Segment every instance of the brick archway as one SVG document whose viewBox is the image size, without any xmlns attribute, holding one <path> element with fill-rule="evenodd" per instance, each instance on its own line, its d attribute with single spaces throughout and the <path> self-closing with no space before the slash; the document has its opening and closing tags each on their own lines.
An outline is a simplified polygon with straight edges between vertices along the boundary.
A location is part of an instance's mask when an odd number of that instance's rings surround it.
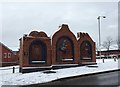
<svg viewBox="0 0 120 87">
<path fill-rule="evenodd" d="M 86 40 L 87 41 L 83 41 L 80 46 L 80 55 L 81 53 L 80 58 L 82 60 L 92 60 L 92 46 L 90 42 Z"/>
<path fill-rule="evenodd" d="M 57 41 L 56 46 L 56 62 L 70 62 L 68 61 L 74 62 L 74 45 L 72 41 L 69 37 L 65 36 L 60 37 Z"/>
<path fill-rule="evenodd" d="M 78 63 L 78 59 L 79 61 L 77 53 L 78 51 L 78 45 L 77 40 L 75 36 L 69 29 L 68 25 L 64 24 L 60 27 L 59 26 L 60 29 L 56 32 L 55 33 L 52 38 L 52 64 L 62 64 L 60 63 L 65 64 Z M 66 56 L 66 58 L 65 59 L 69 61 L 63 62 L 58 62 L 57 59 L 58 53 L 57 55 L 57 50 L 58 50 L 57 46 L 60 40 L 62 40 L 63 38 L 63 42 L 65 38 L 67 40 L 69 44 L 72 44 L 71 48 L 73 52 L 72 51 L 72 55 L 68 56 L 68 60 L 67 57 L 67 55 L 62 56 L 64 57 Z M 70 58 L 73 56 L 75 58 Z"/>
<path fill-rule="evenodd" d="M 29 35 L 24 35 L 20 40 L 20 72 L 26 72 L 30 70 L 30 71 L 36 69 L 34 70 L 39 70 L 39 67 L 50 66 L 51 64 L 51 40 L 47 35 L 45 32 L 32 31 Z"/>
<path fill-rule="evenodd" d="M 32 64 L 41 64 L 44 63 L 42 64 L 46 63 L 47 49 L 46 44 L 40 40 L 36 40 L 32 41 L 32 42 L 29 47 L 29 63 Z"/>
<path fill-rule="evenodd" d="M 78 46 L 79 50 L 78 49 L 79 53 L 78 51 L 79 56 L 79 63 L 84 63 L 89 62 L 87 63 L 92 62 L 96 62 L 96 52 L 95 43 L 92 39 L 88 34 L 89 33 L 81 33 L 80 31 L 79 35 L 80 33 L 80 36 L 78 40 L 78 44 L 79 48 Z M 86 51 L 85 52 L 85 50 L 86 50 Z"/>
</svg>

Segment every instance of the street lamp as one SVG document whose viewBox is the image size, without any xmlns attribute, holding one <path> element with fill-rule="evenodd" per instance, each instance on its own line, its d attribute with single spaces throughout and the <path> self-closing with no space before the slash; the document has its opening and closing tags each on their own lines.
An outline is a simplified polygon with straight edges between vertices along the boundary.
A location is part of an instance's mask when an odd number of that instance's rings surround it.
<svg viewBox="0 0 120 87">
<path fill-rule="evenodd" d="M 99 55 L 101 60 L 101 38 L 100 33 L 101 35 L 100 30 L 101 27 L 100 22 L 101 22 L 100 19 L 102 18 L 106 18 L 106 16 L 98 16 L 97 20 L 98 18 L 98 23 L 99 35 Z M 104 63 L 104 58 L 103 61 Z"/>
</svg>

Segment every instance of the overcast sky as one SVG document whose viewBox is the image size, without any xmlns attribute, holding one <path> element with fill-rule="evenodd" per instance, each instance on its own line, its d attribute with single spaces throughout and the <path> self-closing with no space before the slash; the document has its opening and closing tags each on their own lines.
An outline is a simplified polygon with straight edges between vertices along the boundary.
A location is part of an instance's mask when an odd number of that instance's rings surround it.
<svg viewBox="0 0 120 87">
<path fill-rule="evenodd" d="M 117 40 L 118 34 L 118 3 L 116 2 L 5 2 L 7 3 L 2 3 L 2 41 L 0 41 L 1 42 L 12 49 L 19 48 L 19 38 L 20 38 L 25 34 L 29 34 L 32 30 L 42 31 L 46 32 L 48 36 L 52 36 L 57 29 L 58 31 L 58 26 L 64 23 L 69 25 L 70 30 L 76 35 L 77 35 L 77 32 L 85 32 L 89 33 L 89 34 L 96 43 L 98 43 L 98 22 L 97 18 L 99 15 L 101 16 L 105 15 L 106 17 L 104 20 L 102 17 L 101 22 L 101 42 L 105 41 L 108 36 L 109 38 L 109 36 L 113 38 L 113 40 Z"/>
</svg>

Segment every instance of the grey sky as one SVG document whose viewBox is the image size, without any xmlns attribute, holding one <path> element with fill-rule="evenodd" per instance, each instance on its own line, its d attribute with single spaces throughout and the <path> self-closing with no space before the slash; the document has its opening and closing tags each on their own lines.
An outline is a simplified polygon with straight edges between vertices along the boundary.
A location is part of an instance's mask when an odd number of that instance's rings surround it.
<svg viewBox="0 0 120 87">
<path fill-rule="evenodd" d="M 92 37 L 95 42 L 98 42 L 98 24 L 97 17 L 100 15 L 105 15 L 106 17 L 106 19 L 101 19 L 101 38 L 102 42 L 109 36 L 111 36 L 114 40 L 117 39 L 118 35 L 118 3 L 116 2 L 9 2 L 7 3 L 2 3 L 2 42 L 9 47 L 13 49 L 19 47 L 19 37 L 20 39 L 23 35 L 24 34 L 28 34 L 33 30 L 43 31 L 47 33 L 48 36 L 51 36 L 57 29 L 58 31 L 58 26 L 64 23 L 68 24 L 72 32 L 76 35 L 78 31 L 79 32 L 87 32 Z"/>
</svg>

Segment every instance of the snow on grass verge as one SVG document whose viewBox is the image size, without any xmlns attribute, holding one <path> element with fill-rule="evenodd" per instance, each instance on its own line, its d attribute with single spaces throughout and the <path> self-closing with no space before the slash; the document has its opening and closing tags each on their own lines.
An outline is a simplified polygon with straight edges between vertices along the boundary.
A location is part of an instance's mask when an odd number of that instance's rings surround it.
<svg viewBox="0 0 120 87">
<path fill-rule="evenodd" d="M 102 63 L 102 60 L 100 59 L 97 60 L 97 66 L 99 67 L 91 67 L 83 66 L 68 68 L 54 70 L 50 70 L 55 72 L 57 73 L 52 73 L 46 74 L 48 73 L 43 73 L 44 71 L 35 72 L 22 74 L 23 73 L 19 73 L 18 66 L 15 66 L 16 70 L 15 73 L 12 73 L 12 67 L 9 68 L 8 66 L 8 69 L 6 68 L 0 68 L 0 78 L 2 78 L 2 81 L 0 82 L 0 86 L 3 85 L 27 85 L 32 84 L 43 83 L 51 81 L 62 78 L 74 76 L 88 74 L 94 73 L 107 71 L 112 70 L 117 70 L 118 68 L 118 59 L 116 62 L 112 59 L 105 59 L 105 63 Z"/>
</svg>

